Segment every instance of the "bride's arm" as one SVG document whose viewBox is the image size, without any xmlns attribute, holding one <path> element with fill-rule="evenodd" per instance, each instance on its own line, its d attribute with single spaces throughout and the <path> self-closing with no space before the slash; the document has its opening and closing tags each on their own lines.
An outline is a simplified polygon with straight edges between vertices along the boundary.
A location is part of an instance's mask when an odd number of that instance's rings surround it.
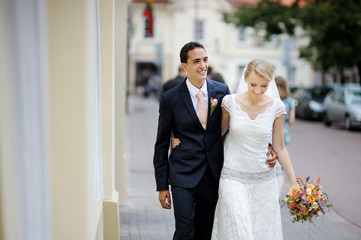
<svg viewBox="0 0 361 240">
<path fill-rule="evenodd" d="M 222 114 L 221 125 L 222 137 L 225 134 L 228 129 L 229 125 L 229 121 L 230 117 L 228 111 L 224 108 L 222 106 Z"/>
<path fill-rule="evenodd" d="M 283 130 L 285 115 L 281 115 L 275 120 L 273 128 L 273 133 L 272 144 L 275 151 L 277 152 L 278 156 L 278 160 L 280 164 L 284 170 L 292 185 L 297 185 L 296 179 L 292 163 L 285 145 L 284 140 L 284 135 Z"/>
</svg>

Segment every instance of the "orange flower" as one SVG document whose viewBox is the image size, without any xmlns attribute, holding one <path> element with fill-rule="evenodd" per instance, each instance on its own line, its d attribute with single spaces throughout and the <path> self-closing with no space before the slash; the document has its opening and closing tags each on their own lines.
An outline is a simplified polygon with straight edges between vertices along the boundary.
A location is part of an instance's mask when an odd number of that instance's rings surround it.
<svg viewBox="0 0 361 240">
<path fill-rule="evenodd" d="M 309 189 L 313 190 L 314 188 L 313 184 L 309 184 L 311 183 L 307 184 L 306 188 Z"/>
<path fill-rule="evenodd" d="M 291 197 L 292 197 L 296 196 L 299 189 L 300 189 L 298 185 L 294 186 L 290 189 L 288 196 L 289 195 Z"/>
<path fill-rule="evenodd" d="M 301 216 L 305 216 L 308 215 L 309 212 L 307 208 L 303 208 L 302 210 L 301 208 L 300 214 Z"/>
<path fill-rule="evenodd" d="M 288 207 L 291 208 L 295 207 L 296 206 L 296 202 L 294 201 L 292 201 L 288 203 Z"/>
<path fill-rule="evenodd" d="M 309 203 L 313 203 L 315 201 L 315 197 L 313 195 L 309 195 L 307 196 L 307 200 Z"/>
<path fill-rule="evenodd" d="M 317 192 L 314 194 L 313 194 L 317 200 L 320 200 L 321 199 L 321 195 Z"/>
</svg>

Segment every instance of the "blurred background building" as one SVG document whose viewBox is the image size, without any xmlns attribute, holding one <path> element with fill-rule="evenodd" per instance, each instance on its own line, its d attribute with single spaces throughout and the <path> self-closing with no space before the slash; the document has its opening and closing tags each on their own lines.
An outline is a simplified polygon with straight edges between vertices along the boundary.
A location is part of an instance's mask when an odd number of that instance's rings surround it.
<svg viewBox="0 0 361 240">
<path fill-rule="evenodd" d="M 286 76 L 291 85 L 311 85 L 314 81 L 314 73 L 311 67 L 305 60 L 299 59 L 297 46 L 303 39 L 294 39 L 287 36 L 275 37 L 270 41 L 262 42 L 251 27 L 236 27 L 232 24 L 228 24 L 223 21 L 222 12 L 229 11 L 247 1 L 237 0 L 184 0 L 180 1 L 170 0 L 132 0 L 130 8 L 131 25 L 129 55 L 129 70 L 130 92 L 136 92 L 136 88 L 143 85 L 141 74 L 145 68 L 158 73 L 164 81 L 175 76 L 180 62 L 179 57 L 179 51 L 184 44 L 190 41 L 199 41 L 204 45 L 209 56 L 209 63 L 213 70 L 222 74 L 231 90 L 235 90 L 245 66 L 252 58 L 266 58 L 275 68 L 276 74 Z M 151 8 L 151 17 L 148 13 Z"/>
</svg>

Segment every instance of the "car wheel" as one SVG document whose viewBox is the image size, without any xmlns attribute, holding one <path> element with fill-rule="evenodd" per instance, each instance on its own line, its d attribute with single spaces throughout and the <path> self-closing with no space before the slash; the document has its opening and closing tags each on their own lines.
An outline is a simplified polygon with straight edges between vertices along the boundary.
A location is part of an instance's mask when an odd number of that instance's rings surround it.
<svg viewBox="0 0 361 240">
<path fill-rule="evenodd" d="M 332 124 L 333 123 L 329 120 L 327 112 L 325 112 L 323 117 L 323 121 L 325 126 L 331 126 Z"/>
<path fill-rule="evenodd" d="M 346 116 L 344 120 L 344 125 L 345 129 L 350 130 L 352 128 L 351 117 L 350 116 Z"/>
</svg>

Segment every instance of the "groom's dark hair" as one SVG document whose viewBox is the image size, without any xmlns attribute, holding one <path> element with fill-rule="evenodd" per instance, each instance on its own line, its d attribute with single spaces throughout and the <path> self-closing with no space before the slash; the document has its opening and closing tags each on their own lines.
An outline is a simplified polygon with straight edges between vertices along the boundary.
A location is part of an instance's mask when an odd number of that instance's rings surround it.
<svg viewBox="0 0 361 240">
<path fill-rule="evenodd" d="M 181 63 L 186 63 L 188 58 L 188 51 L 192 50 L 196 48 L 203 48 L 205 50 L 204 46 L 201 43 L 197 42 L 190 42 L 186 44 L 182 47 L 182 48 L 180 52 L 180 59 Z"/>
</svg>

